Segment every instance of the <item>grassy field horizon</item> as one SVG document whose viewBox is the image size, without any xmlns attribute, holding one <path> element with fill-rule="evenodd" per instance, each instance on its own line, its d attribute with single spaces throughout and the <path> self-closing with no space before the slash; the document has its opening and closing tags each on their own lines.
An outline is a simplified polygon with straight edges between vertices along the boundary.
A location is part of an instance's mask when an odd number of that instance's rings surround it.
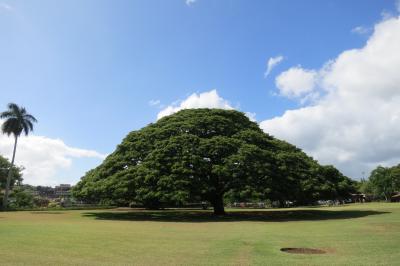
<svg viewBox="0 0 400 266">
<path fill-rule="evenodd" d="M 155 211 L 119 209 L 0 212 L 0 247 L 1 265 L 189 265 L 400 265 L 400 203 L 367 203 L 333 207 L 276 209 L 243 210 L 239 209 L 228 209 L 228 215 L 223 217 L 214 217 L 210 211 L 194 210 L 171 210 Z M 280 251 L 281 248 L 312 248 L 324 250 L 326 254 L 291 254 Z"/>
</svg>

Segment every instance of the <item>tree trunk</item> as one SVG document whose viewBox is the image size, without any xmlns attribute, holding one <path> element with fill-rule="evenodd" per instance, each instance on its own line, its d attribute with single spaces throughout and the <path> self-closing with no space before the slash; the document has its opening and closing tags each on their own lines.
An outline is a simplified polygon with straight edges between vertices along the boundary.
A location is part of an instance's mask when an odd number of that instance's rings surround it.
<svg viewBox="0 0 400 266">
<path fill-rule="evenodd" d="M 13 173 L 12 169 L 13 169 L 16 152 L 17 143 L 18 139 L 18 136 L 15 136 L 15 141 L 14 145 L 13 154 L 11 162 L 11 165 L 8 171 L 8 176 L 7 176 L 5 192 L 3 199 L 3 209 L 5 210 L 7 209 L 9 192 L 10 190 L 10 185 Z"/>
<path fill-rule="evenodd" d="M 387 196 L 385 193 L 384 195 L 386 203 L 387 202 L 389 202 L 389 197 L 391 196 Z"/>
<path fill-rule="evenodd" d="M 223 199 L 223 195 L 217 195 L 215 199 L 213 201 L 214 215 L 223 215 L 225 214 L 224 207 Z"/>
</svg>

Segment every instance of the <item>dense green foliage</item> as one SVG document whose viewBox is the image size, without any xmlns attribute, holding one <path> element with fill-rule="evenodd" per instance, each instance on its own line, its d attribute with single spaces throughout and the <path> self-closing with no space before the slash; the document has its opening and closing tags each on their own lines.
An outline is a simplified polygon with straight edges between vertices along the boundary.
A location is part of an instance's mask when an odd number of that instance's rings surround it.
<svg viewBox="0 0 400 266">
<path fill-rule="evenodd" d="M 8 171 L 9 168 L 10 170 L 11 164 L 7 159 L 0 155 L 0 191 L 6 188 L 6 182 Z M 22 181 L 22 168 L 14 166 L 12 167 L 13 171 L 12 179 L 10 183 L 11 188 L 17 183 L 21 183 Z"/>
<path fill-rule="evenodd" d="M 346 197 L 348 192 L 353 188 L 353 183 L 332 166 L 321 166 L 296 147 L 266 134 L 253 122 L 240 112 L 231 110 L 209 109 L 191 109 L 178 112 L 140 130 L 131 132 L 116 149 L 101 165 L 86 174 L 73 190 L 75 197 L 93 203 L 99 202 L 126 205 L 132 202 L 138 202 L 149 208 L 157 208 L 167 205 L 179 205 L 191 202 L 208 201 L 213 205 L 215 213 L 223 213 L 223 198 L 227 196 L 231 199 L 246 201 L 250 200 L 293 201 L 299 204 L 307 204 L 319 199 L 327 199 Z"/>
<path fill-rule="evenodd" d="M 400 164 L 392 167 L 387 167 L 379 166 L 371 172 L 370 176 L 368 180 L 361 180 L 360 191 L 367 194 L 371 194 L 377 199 L 385 199 L 386 201 L 390 201 L 391 197 L 394 192 L 400 192 Z"/>
<path fill-rule="evenodd" d="M 30 193 L 27 191 L 21 188 L 17 187 L 18 188 L 14 189 L 10 195 L 10 199 L 12 200 L 10 204 L 10 207 L 14 209 L 32 208 L 35 206 L 34 203 L 34 196 Z"/>
<path fill-rule="evenodd" d="M 6 187 L 8 174 L 9 172 L 10 167 L 12 167 L 12 173 L 10 181 L 10 186 L 11 190 L 13 188 L 15 184 L 23 182 L 22 181 L 22 168 L 14 165 L 12 166 L 10 162 L 7 159 L 0 155 L 0 206 L 4 205 L 3 204 L 3 194 Z"/>
</svg>

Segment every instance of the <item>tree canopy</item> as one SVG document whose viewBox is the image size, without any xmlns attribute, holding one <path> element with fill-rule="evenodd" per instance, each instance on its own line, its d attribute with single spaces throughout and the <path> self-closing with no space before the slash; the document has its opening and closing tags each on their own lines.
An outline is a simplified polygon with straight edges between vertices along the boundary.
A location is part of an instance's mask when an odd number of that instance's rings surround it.
<svg viewBox="0 0 400 266">
<path fill-rule="evenodd" d="M 137 131 L 131 132 L 116 149 L 101 165 L 87 173 L 73 189 L 75 197 L 93 203 L 99 202 L 126 205 L 132 202 L 137 202 L 149 208 L 157 208 L 169 205 L 180 205 L 190 202 L 207 201 L 211 203 L 216 214 L 224 213 L 224 197 L 239 200 L 251 200 L 294 201 L 299 204 L 307 204 L 319 199 L 328 199 L 346 196 L 353 187 L 353 182 L 332 166 L 322 166 L 295 146 L 264 133 L 257 124 L 249 120 L 243 113 L 232 110 L 208 109 L 188 109 L 163 118 Z"/>
<path fill-rule="evenodd" d="M 17 183 L 21 183 L 23 179 L 22 178 L 22 169 L 21 167 L 13 166 L 12 167 L 11 164 L 7 159 L 0 155 L 0 193 L 6 188 L 7 178 L 8 172 L 11 166 L 13 172 L 12 178 L 10 182 L 10 186 L 11 188 Z M 0 203 L 2 203 L 3 198 L 0 196 Z"/>
<path fill-rule="evenodd" d="M 6 185 L 7 174 L 11 166 L 11 164 L 8 159 L 0 155 L 0 190 L 5 189 Z M 23 168 L 22 167 L 18 167 L 14 165 L 13 167 L 12 165 L 13 173 L 13 178 L 11 181 L 10 186 L 13 187 L 15 183 L 21 183 L 23 179 L 22 176 L 22 172 Z"/>
<path fill-rule="evenodd" d="M 368 179 L 369 180 L 362 180 L 360 190 L 365 193 L 372 194 L 375 198 L 380 199 L 384 199 L 389 202 L 393 193 L 400 191 L 400 164 L 392 167 L 387 167 L 379 166 L 372 171 Z"/>
</svg>

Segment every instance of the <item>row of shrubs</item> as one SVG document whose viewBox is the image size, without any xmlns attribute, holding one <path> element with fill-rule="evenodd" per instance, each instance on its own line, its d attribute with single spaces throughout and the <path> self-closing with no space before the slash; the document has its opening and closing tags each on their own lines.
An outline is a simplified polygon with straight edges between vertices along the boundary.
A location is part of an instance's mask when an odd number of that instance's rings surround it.
<svg viewBox="0 0 400 266">
<path fill-rule="evenodd" d="M 69 198 L 55 199 L 50 199 L 34 195 L 28 191 L 20 188 L 14 188 L 10 195 L 9 199 L 9 203 L 8 210 L 44 210 L 53 209 L 57 210 L 62 209 L 92 209 L 107 208 L 111 208 L 114 206 L 103 206 L 79 203 L 74 200 Z M 0 194 L 0 206 L 2 203 L 3 198 Z"/>
<path fill-rule="evenodd" d="M 19 188 L 14 188 L 11 192 L 9 198 L 9 200 L 8 209 L 15 210 L 23 209 L 46 208 L 55 208 L 62 207 L 62 205 L 60 201 L 53 200 L 49 200 L 49 199 L 33 195 L 29 192 Z M 1 195 L 0 199 L 0 203 L 2 203 L 3 198 Z"/>
</svg>

